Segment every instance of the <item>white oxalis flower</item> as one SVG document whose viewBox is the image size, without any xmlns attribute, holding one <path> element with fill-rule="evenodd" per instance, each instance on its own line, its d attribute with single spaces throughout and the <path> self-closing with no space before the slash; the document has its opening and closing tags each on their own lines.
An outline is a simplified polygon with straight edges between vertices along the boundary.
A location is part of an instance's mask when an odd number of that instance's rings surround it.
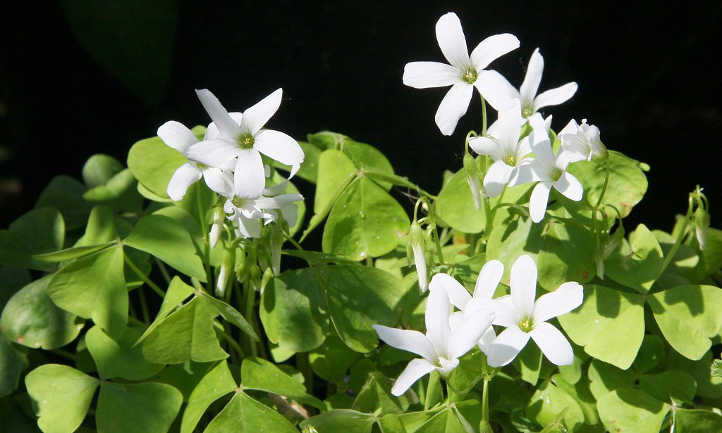
<svg viewBox="0 0 722 433">
<path fill-rule="evenodd" d="M 162 139 L 165 144 L 177 150 L 189 159 L 189 162 L 182 165 L 175 171 L 170 180 L 167 187 L 167 193 L 170 198 L 175 201 L 181 200 L 190 186 L 203 177 L 207 185 L 213 190 L 217 192 L 223 181 L 222 180 L 223 173 L 219 168 L 207 166 L 189 155 L 189 148 L 199 142 L 198 138 L 184 125 L 176 121 L 168 121 L 159 127 L 156 134 Z"/>
<path fill-rule="evenodd" d="M 582 123 L 578 124 L 573 118 L 558 134 L 563 149 L 579 154 L 579 160 L 591 160 L 596 157 L 606 154 L 606 148 L 600 138 L 600 131 L 595 125 L 587 124 L 587 119 L 582 119 Z"/>
<path fill-rule="evenodd" d="M 280 106 L 282 95 L 282 89 L 278 89 L 268 96 L 242 113 L 238 112 L 228 113 L 217 98 L 206 89 L 196 91 L 202 104 L 213 121 L 208 127 L 205 140 L 190 147 L 188 151 L 190 157 L 206 165 L 227 170 L 233 170 L 236 195 L 245 198 L 252 198 L 260 196 L 265 186 L 264 165 L 261 158 L 262 154 L 291 167 L 290 178 L 296 173 L 304 159 L 304 153 L 299 144 L 294 139 L 282 132 L 262 128 Z"/>
<path fill-rule="evenodd" d="M 506 109 L 518 100 L 521 109 L 521 113 L 524 118 L 528 118 L 544 107 L 562 104 L 574 95 L 578 87 L 577 83 L 571 82 L 559 87 L 545 91 L 537 95 L 544 67 L 544 61 L 538 48 L 532 54 L 524 80 L 519 90 L 513 87 L 502 75 L 495 71 L 486 71 L 483 78 L 477 86 L 492 107 L 499 111 Z"/>
<path fill-rule="evenodd" d="M 398 396 L 407 391 L 409 387 L 419 379 L 434 370 L 438 371 L 444 376 L 448 375 L 459 363 L 458 359 L 472 348 L 490 325 L 493 317 L 490 313 L 473 315 L 462 323 L 452 330 L 450 326 L 450 306 L 449 296 L 443 287 L 436 286 L 432 280 L 426 306 L 425 319 L 427 330 L 426 334 L 413 330 L 396 329 L 380 325 L 373 325 L 381 340 L 393 347 L 420 355 L 422 358 L 412 359 L 394 384 L 391 391 L 393 395 Z"/>
<path fill-rule="evenodd" d="M 485 68 L 493 61 L 503 55 L 519 47 L 519 40 L 511 34 L 499 34 L 488 37 L 478 44 L 469 56 L 466 40 L 458 16 L 452 11 L 440 17 L 436 24 L 436 36 L 441 50 L 449 64 L 434 62 L 410 62 L 404 66 L 403 83 L 408 86 L 420 89 L 425 88 L 452 86 L 443 99 L 435 115 L 436 123 L 443 135 L 452 135 L 459 120 L 466 112 L 473 93 L 473 86 L 478 86 Z"/>
<path fill-rule="evenodd" d="M 543 295 L 536 300 L 537 267 L 532 258 L 523 254 L 512 264 L 510 278 L 511 294 L 498 299 L 495 310 L 494 324 L 506 327 L 492 343 L 488 351 L 488 363 L 493 367 L 503 366 L 511 362 L 524 347 L 531 337 L 548 360 L 557 365 L 568 365 L 572 363 L 574 356 L 572 348 L 564 335 L 556 327 L 546 322 L 550 319 L 568 313 L 583 303 L 583 288 L 578 282 L 564 282 L 557 290 Z"/>
</svg>

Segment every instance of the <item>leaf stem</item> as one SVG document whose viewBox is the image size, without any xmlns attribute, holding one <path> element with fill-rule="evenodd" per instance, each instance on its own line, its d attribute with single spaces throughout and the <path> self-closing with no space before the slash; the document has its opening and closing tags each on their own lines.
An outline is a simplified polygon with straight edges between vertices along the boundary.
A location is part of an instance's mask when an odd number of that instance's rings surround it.
<svg viewBox="0 0 722 433">
<path fill-rule="evenodd" d="M 377 179 L 391 183 L 397 186 L 402 186 L 406 187 L 411 188 L 424 195 L 431 199 L 435 199 L 437 197 L 432 194 L 426 191 L 420 187 L 416 184 L 408 180 L 408 178 L 392 174 L 385 173 L 372 170 L 363 169 L 359 174 L 363 173 L 364 174 Z"/>
<path fill-rule="evenodd" d="M 481 102 L 482 106 L 482 136 L 486 136 L 487 128 L 487 116 L 486 103 L 484 97 L 480 95 Z"/>
<path fill-rule="evenodd" d="M 143 287 L 142 286 L 138 288 L 139 301 L 140 300 L 142 314 L 144 323 L 149 325 L 150 321 L 150 316 L 147 302 Z"/>
<path fill-rule="evenodd" d="M 124 254 L 124 259 L 126 263 L 136 274 L 140 278 L 155 292 L 162 298 L 165 297 L 164 291 L 145 275 L 135 264 L 128 256 Z"/>
<path fill-rule="evenodd" d="M 687 228 L 692 217 L 693 204 L 693 200 L 690 198 L 688 202 L 688 209 L 683 221 L 681 229 L 677 233 L 676 237 L 675 242 L 672 247 L 665 256 L 662 265 L 658 274 L 658 276 L 661 276 L 673 259 L 684 238 L 687 233 Z"/>
<path fill-rule="evenodd" d="M 167 284 L 169 284 L 171 280 L 170 276 L 167 269 L 165 265 L 161 260 L 154 256 L 153 257 L 153 258 L 165 280 Z"/>
</svg>

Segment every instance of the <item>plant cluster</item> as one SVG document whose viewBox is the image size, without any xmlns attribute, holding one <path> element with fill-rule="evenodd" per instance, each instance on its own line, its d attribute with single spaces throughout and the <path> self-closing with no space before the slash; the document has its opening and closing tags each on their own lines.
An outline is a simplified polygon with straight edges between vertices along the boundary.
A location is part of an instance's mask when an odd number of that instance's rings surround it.
<svg viewBox="0 0 722 433">
<path fill-rule="evenodd" d="M 433 195 L 397 173 L 379 149 L 334 132 L 310 133 L 302 143 L 266 126 L 283 101 L 281 88 L 242 112 L 229 112 L 208 89 L 196 92 L 212 123 L 190 129 L 175 120 L 162 124 L 154 137 L 136 142 L 128 152 L 127 167 L 108 155 L 93 155 L 83 167 L 82 182 L 65 175 L 56 176 L 38 198 L 35 208 L 0 232 L 0 431 L 67 433 L 258 432 L 351 433 L 592 432 L 637 433 L 722 431 L 722 362 L 718 357 L 722 334 L 722 231 L 709 227 L 709 202 L 699 187 L 688 196 L 688 207 L 669 233 L 639 225 L 628 233 L 623 221 L 646 193 L 648 166 L 603 145 L 597 126 L 572 119 L 557 133 L 541 110 L 566 102 L 578 91 L 576 82 L 539 93 L 544 63 L 538 48 L 532 54 L 523 83 L 518 90 L 489 65 L 520 46 L 513 34 L 490 35 L 469 52 L 458 16 L 448 12 L 437 21 L 436 36 L 446 62 L 410 62 L 404 69 L 403 84 L 417 88 L 450 86 L 434 117 L 442 135 L 451 135 L 477 92 L 482 100 L 481 126 L 465 136 L 463 166 L 454 173 L 445 171 L 442 191 Z M 299 179 L 315 186 L 312 215 L 307 221 L 305 200 L 291 181 Z M 322 225 L 322 251 L 305 249 L 303 239 Z M 487 128 L 487 102 L 499 115 Z M 304 266 L 282 267 L 284 257 Z M 413 199 L 407 211 L 397 197 Z"/>
</svg>

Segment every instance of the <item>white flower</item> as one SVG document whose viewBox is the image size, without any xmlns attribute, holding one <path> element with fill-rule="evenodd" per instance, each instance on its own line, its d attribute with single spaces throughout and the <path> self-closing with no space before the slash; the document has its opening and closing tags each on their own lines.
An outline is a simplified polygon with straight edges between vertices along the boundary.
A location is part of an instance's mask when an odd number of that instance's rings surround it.
<svg viewBox="0 0 722 433">
<path fill-rule="evenodd" d="M 189 153 L 189 148 L 199 142 L 199 141 L 192 131 L 182 124 L 176 121 L 168 121 L 159 127 L 156 134 L 162 139 L 165 144 L 177 150 L 189 159 L 189 162 L 182 165 L 175 171 L 168 184 L 167 189 L 167 193 L 170 198 L 175 201 L 181 200 L 190 186 L 203 177 L 209 188 L 217 192 L 222 182 L 221 178 L 223 174 L 220 168 L 210 167 L 193 158 Z"/>
<path fill-rule="evenodd" d="M 493 313 L 495 309 L 495 301 L 491 299 L 502 277 L 504 268 L 503 264 L 497 260 L 489 260 L 482 268 L 477 278 L 473 295 L 469 295 L 468 291 L 457 281 L 452 277 L 443 273 L 436 274 L 432 280 L 432 284 L 437 285 L 444 288 L 448 295 L 451 303 L 460 311 L 453 313 L 450 317 L 450 325 L 452 332 L 457 328 L 470 319 L 473 315 Z M 496 337 L 494 329 L 490 326 L 483 334 L 477 342 L 480 349 L 488 356 L 491 344 Z"/>
<path fill-rule="evenodd" d="M 426 292 L 428 284 L 426 263 L 424 251 L 424 238 L 423 232 L 419 224 L 415 220 L 411 226 L 409 232 L 409 240 L 413 256 L 416 269 L 418 282 L 421 292 Z"/>
<path fill-rule="evenodd" d="M 236 194 L 244 198 L 252 198 L 260 196 L 265 186 L 264 165 L 261 158 L 261 153 L 291 167 L 290 178 L 296 173 L 304 159 L 304 154 L 298 143 L 291 137 L 281 132 L 262 128 L 278 109 L 281 103 L 282 89 L 277 90 L 242 113 L 228 113 L 217 98 L 207 89 L 195 90 L 202 104 L 213 121 L 208 127 L 205 140 L 190 147 L 188 151 L 190 157 L 206 165 L 227 170 L 233 169 Z"/>
<path fill-rule="evenodd" d="M 546 322 L 550 319 L 567 313 L 581 305 L 583 301 L 583 287 L 576 282 L 564 282 L 557 290 L 543 295 L 535 301 L 536 294 L 537 268 L 531 257 L 522 254 L 512 266 L 510 278 L 511 294 L 500 298 L 496 306 L 494 324 L 506 327 L 489 347 L 488 362 L 492 367 L 502 366 L 511 362 L 528 342 L 529 338 L 533 339 L 547 359 L 556 365 L 570 365 L 573 361 L 573 350 L 566 338 L 557 328 Z"/>
<path fill-rule="evenodd" d="M 490 63 L 501 56 L 519 47 L 519 40 L 511 34 L 501 34 L 490 36 L 479 43 L 469 56 L 465 37 L 458 16 L 452 11 L 441 17 L 436 24 L 436 34 L 440 49 L 449 64 L 434 62 L 412 62 L 405 65 L 403 77 L 403 83 L 408 86 L 420 89 L 425 88 L 452 86 L 443 99 L 435 115 L 436 123 L 443 135 L 452 135 L 459 120 L 466 112 L 472 96 L 474 84 L 478 86 L 480 75 Z"/>
<path fill-rule="evenodd" d="M 587 119 L 583 119 L 580 125 L 573 118 L 558 134 L 563 149 L 579 154 L 579 160 L 591 160 L 596 157 L 604 155 L 606 152 L 606 146 L 601 142 L 599 129 L 594 125 L 587 124 Z"/>
<path fill-rule="evenodd" d="M 529 204 L 531 219 L 536 223 L 543 219 L 546 209 L 551 188 L 553 187 L 570 200 L 577 201 L 581 200 L 583 193 L 583 187 L 577 178 L 565 170 L 569 163 L 579 160 L 580 156 L 576 153 L 561 149 L 557 155 L 553 153 L 546 126 L 540 114 L 535 114 L 530 120 L 533 129 L 532 136 L 532 149 L 536 157 L 530 166 L 534 179 L 539 181 L 532 191 Z"/>
<path fill-rule="evenodd" d="M 459 363 L 458 358 L 471 349 L 490 325 L 492 320 L 492 314 L 478 314 L 465 321 L 453 330 L 450 327 L 450 306 L 449 297 L 443 287 L 435 287 L 433 280 L 430 286 L 430 293 L 427 299 L 425 318 L 427 331 L 425 335 L 418 331 L 397 329 L 379 325 L 373 325 L 381 340 L 393 347 L 414 353 L 423 357 L 411 360 L 393 386 L 391 391 L 393 395 L 398 396 L 404 393 L 415 382 L 423 376 L 434 370 L 438 371 L 444 376 L 448 375 Z"/>
<path fill-rule="evenodd" d="M 562 104 L 574 95 L 578 87 L 574 81 L 559 87 L 545 91 L 537 95 L 538 88 L 541 80 L 544 64 L 543 58 L 537 48 L 533 53 L 530 60 L 523 83 L 518 91 L 500 74 L 495 71 L 486 71 L 483 78 L 477 86 L 492 107 L 499 111 L 506 109 L 516 101 L 519 101 L 522 116 L 526 118 L 530 117 L 540 109 L 544 107 Z"/>
<path fill-rule="evenodd" d="M 528 136 L 520 140 L 522 126 L 524 122 L 521 116 L 518 104 L 514 103 L 506 109 L 499 112 L 499 117 L 489 128 L 486 136 L 473 137 L 469 141 L 469 145 L 476 153 L 490 156 L 495 161 L 489 168 L 484 178 L 484 187 L 489 197 L 497 197 L 508 183 L 511 186 L 530 182 L 533 180 L 528 165 L 532 160 L 525 157 L 531 153 Z"/>
</svg>

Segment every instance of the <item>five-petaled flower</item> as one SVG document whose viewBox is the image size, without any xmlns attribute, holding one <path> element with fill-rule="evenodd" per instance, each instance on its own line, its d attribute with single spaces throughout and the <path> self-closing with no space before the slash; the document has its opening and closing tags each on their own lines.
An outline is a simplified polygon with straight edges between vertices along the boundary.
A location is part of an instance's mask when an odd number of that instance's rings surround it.
<svg viewBox="0 0 722 433">
<path fill-rule="evenodd" d="M 582 123 L 578 124 L 573 118 L 558 134 L 562 147 L 567 150 L 578 154 L 580 160 L 591 160 L 596 157 L 606 155 L 606 148 L 600 138 L 600 130 L 594 125 L 588 124 L 586 119 L 582 119 Z"/>
</svg>

